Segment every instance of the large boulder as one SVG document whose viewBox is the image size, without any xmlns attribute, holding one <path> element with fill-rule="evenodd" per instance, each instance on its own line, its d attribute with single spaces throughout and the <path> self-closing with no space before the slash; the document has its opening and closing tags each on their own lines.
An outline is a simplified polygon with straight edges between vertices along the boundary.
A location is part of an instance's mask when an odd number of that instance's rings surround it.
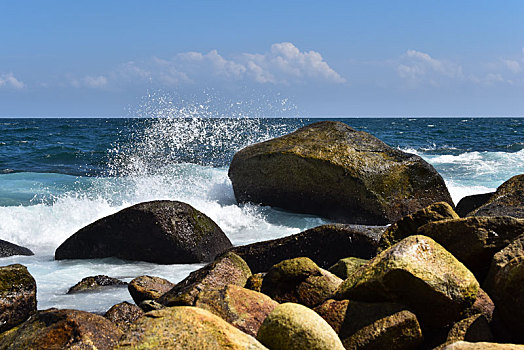
<svg viewBox="0 0 524 350">
<path fill-rule="evenodd" d="M 127 286 L 127 283 L 115 278 L 104 275 L 97 275 L 83 278 L 82 280 L 73 286 L 68 290 L 67 294 L 71 294 L 83 292 L 90 292 L 99 290 L 104 288 L 111 287 L 120 287 Z"/>
<path fill-rule="evenodd" d="M 5 331 L 23 322 L 32 314 L 36 312 L 36 307 L 37 303 L 36 296 L 36 282 L 25 266 L 17 264 L 0 267 L 0 333 Z"/>
<path fill-rule="evenodd" d="M 236 199 L 240 202 L 252 202 L 279 207 L 293 211 L 304 213 L 310 213 L 346 222 L 378 225 L 394 222 L 402 217 L 434 202 L 443 201 L 453 203 L 443 180 L 433 167 L 418 156 L 394 149 L 368 133 L 355 130 L 342 122 L 324 121 L 306 126 L 288 135 L 246 147 L 235 154 L 229 169 L 229 173 Z"/>
<path fill-rule="evenodd" d="M 488 192 L 490 193 L 485 193 L 472 195 L 464 197 L 458 202 L 455 208 L 455 212 L 461 217 L 466 217 L 470 213 L 483 205 L 493 196 L 495 192 Z"/>
<path fill-rule="evenodd" d="M 453 219 L 434 222 L 425 225 L 420 228 L 418 233 L 432 238 L 444 247 L 475 274 L 480 282 L 483 280 L 489 268 L 490 261 L 494 254 L 503 248 L 519 235 L 524 233 L 524 219 L 518 219 L 510 217 L 466 217 L 468 218 Z"/>
<path fill-rule="evenodd" d="M 29 249 L 4 240 L 0 240 L 0 258 L 5 257 L 7 257 L 17 255 L 21 255 L 30 256 L 35 254 Z"/>
<path fill-rule="evenodd" d="M 239 330 L 217 316 L 206 310 L 196 307 L 180 306 L 151 311 L 131 326 L 130 330 L 124 335 L 115 349 L 217 349 L 243 350 L 246 349 L 267 349 L 255 339 Z"/>
<path fill-rule="evenodd" d="M 271 350 L 299 350 L 306 349 L 329 350 L 343 350 L 344 348 L 338 336 L 328 323 L 327 323 L 316 313 L 312 310 L 299 304 L 289 303 L 285 303 L 276 307 L 268 316 L 264 321 L 258 332 L 257 339 Z"/>
<path fill-rule="evenodd" d="M 418 229 L 422 226 L 431 222 L 449 219 L 458 219 L 459 217 L 448 203 L 444 202 L 437 202 L 404 217 L 395 223 L 388 227 L 382 236 L 379 245 L 379 249 L 385 249 L 400 241 L 406 237 L 417 234 Z"/>
<path fill-rule="evenodd" d="M 523 293 L 521 292 L 524 285 L 524 233 L 499 252 L 494 255 L 489 272 L 484 284 L 485 290 L 492 298 L 495 304 L 494 322 L 496 327 L 496 332 L 501 333 L 504 338 L 519 342 L 524 342 L 524 299 Z"/>
<path fill-rule="evenodd" d="M 251 276 L 251 272 L 247 264 L 237 255 L 231 252 L 229 252 L 220 256 L 213 262 L 200 269 L 193 272 L 186 278 L 177 284 L 169 291 L 156 300 L 157 302 L 166 306 L 190 306 L 194 305 L 195 300 L 199 293 L 205 290 L 218 289 L 229 284 L 234 284 L 243 287 L 246 283 L 247 279 Z"/>
<path fill-rule="evenodd" d="M 418 235 L 408 237 L 381 253 L 346 279 L 336 292 L 336 299 L 341 300 L 345 299 L 370 302 L 393 301 L 407 306 L 415 312 L 423 328 L 435 328 L 442 327 L 457 321 L 464 312 L 472 306 L 476 299 L 479 288 L 479 284 L 473 275 L 467 268 L 435 241 L 428 237 Z"/>
<path fill-rule="evenodd" d="M 524 218 L 524 174 L 514 176 L 498 187 L 496 191 L 485 204 L 474 210 L 468 215 L 479 216 L 510 216 L 520 218 Z"/>
<path fill-rule="evenodd" d="M 78 310 L 67 310 L 50 309 L 41 311 L 31 317 L 21 325 L 8 333 L 0 341 L 0 349 L 5 350 L 16 350 L 21 349 L 34 350 L 47 349 L 110 350 L 115 346 L 122 333 L 112 322 L 101 316 Z"/>
<path fill-rule="evenodd" d="M 131 325 L 144 315 L 142 309 L 135 305 L 127 302 L 122 302 L 111 307 L 104 315 L 104 317 L 112 322 L 121 330 L 125 332 L 129 329 Z"/>
<path fill-rule="evenodd" d="M 165 294 L 176 285 L 167 280 L 159 277 L 143 275 L 135 278 L 130 282 L 128 286 L 128 290 L 135 303 L 138 305 L 145 300 L 154 300 Z"/>
<path fill-rule="evenodd" d="M 343 282 L 340 278 L 327 271 L 320 268 L 309 258 L 301 257 L 282 261 L 271 268 L 264 277 L 261 288 L 261 292 L 268 295 L 273 299 L 281 303 L 286 302 L 298 303 L 310 307 L 314 307 L 331 298 L 339 286 Z"/>
<path fill-rule="evenodd" d="M 204 290 L 198 296 L 194 306 L 205 309 L 220 317 L 237 328 L 246 333 L 255 337 L 262 323 L 267 316 L 279 304 L 266 295 L 234 285 L 228 285 L 220 289 Z"/>
<path fill-rule="evenodd" d="M 187 263 L 192 263 L 212 261 L 214 257 L 232 246 L 230 241 L 218 226 L 207 216 L 186 203 L 165 200 L 140 203 L 103 218 L 81 229 L 59 246 L 55 253 L 55 259 L 84 259 L 114 257 L 123 259 L 144 261 L 162 264 Z"/>
<path fill-rule="evenodd" d="M 254 273 L 266 272 L 274 265 L 284 260 L 299 257 L 308 257 L 322 268 L 327 269 L 340 259 L 352 256 L 359 258 L 368 259 L 376 255 L 376 244 L 385 227 L 374 227 L 337 224 L 329 224 L 316 227 L 297 234 L 282 238 L 236 247 L 230 250 L 237 254 L 245 260 Z"/>
</svg>

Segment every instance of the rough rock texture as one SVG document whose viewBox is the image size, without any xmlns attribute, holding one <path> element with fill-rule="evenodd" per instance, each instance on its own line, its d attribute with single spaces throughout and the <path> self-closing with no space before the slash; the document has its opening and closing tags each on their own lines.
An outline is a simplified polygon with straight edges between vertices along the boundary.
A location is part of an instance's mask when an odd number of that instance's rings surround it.
<svg viewBox="0 0 524 350">
<path fill-rule="evenodd" d="M 113 349 L 122 333 L 112 322 L 101 316 L 82 311 L 65 309 L 61 310 L 55 309 L 50 309 L 41 311 L 31 317 L 17 328 L 11 331 L 0 340 L 0 350 L 17 350 L 21 349 L 34 350 L 47 349 L 98 350 Z"/>
<path fill-rule="evenodd" d="M 256 273 L 249 277 L 247 281 L 246 280 L 245 288 L 256 291 L 257 292 L 261 292 L 261 288 L 263 280 L 264 276 L 265 278 L 266 273 Z"/>
<path fill-rule="evenodd" d="M 130 331 L 125 334 L 115 349 L 207 349 L 211 350 L 228 349 L 232 350 L 257 349 L 267 349 L 254 338 L 237 329 L 209 311 L 195 307 L 180 306 L 153 311 L 148 313 L 131 326 Z"/>
<path fill-rule="evenodd" d="M 299 350 L 306 349 L 331 350 L 344 349 L 340 339 L 330 325 L 323 320 L 317 313 L 306 307 L 298 304 L 290 303 L 286 303 L 278 306 L 272 311 L 264 321 L 258 332 L 257 339 L 271 350 Z"/>
<path fill-rule="evenodd" d="M 189 276 L 177 284 L 169 291 L 156 301 L 166 306 L 170 306 L 185 305 L 189 306 L 194 305 L 195 299 L 201 291 L 209 289 L 218 289 L 229 284 L 234 284 L 243 287 L 250 276 L 251 272 L 247 264 L 236 254 L 229 252 L 220 256 L 213 262 L 196 271 L 192 272 Z"/>
<path fill-rule="evenodd" d="M 98 290 L 105 287 L 112 287 L 125 286 L 128 284 L 118 279 L 103 275 L 98 275 L 96 276 L 91 276 L 83 278 L 82 280 L 68 290 L 67 294 L 72 294 L 82 292 L 88 292 Z"/>
<path fill-rule="evenodd" d="M 341 279 L 329 272 L 320 268 L 309 258 L 302 257 L 282 261 L 271 268 L 267 273 L 262 282 L 261 291 L 280 303 L 287 302 L 298 303 L 310 307 L 314 307 L 331 298 L 341 283 Z"/>
<path fill-rule="evenodd" d="M 304 213 L 311 213 L 345 222 L 378 225 L 394 222 L 402 217 L 434 202 L 443 201 L 453 203 L 443 180 L 433 167 L 418 156 L 393 149 L 375 137 L 365 132 L 355 130 L 342 122 L 324 121 L 306 126 L 288 135 L 246 147 L 235 154 L 230 166 L 229 173 L 235 195 L 239 202 L 255 202 Z"/>
<path fill-rule="evenodd" d="M 81 229 L 59 246 L 55 253 L 55 259 L 80 259 L 114 257 L 130 260 L 148 261 L 161 264 L 190 263 L 212 261 L 214 257 L 231 247 L 231 243 L 219 227 L 207 216 L 185 203 L 174 201 L 154 201 L 137 204 L 101 219 Z"/>
<path fill-rule="evenodd" d="M 36 296 L 36 282 L 25 266 L 18 264 L 14 264 L 8 266 L 0 267 L 0 333 L 5 331 L 23 322 L 32 314 L 36 312 L 36 307 L 37 303 Z"/>
<path fill-rule="evenodd" d="M 176 285 L 165 279 L 158 277 L 144 275 L 135 278 L 129 283 L 128 288 L 130 294 L 133 299 L 137 305 L 146 300 L 154 300 L 158 298 L 172 289 Z"/>
<path fill-rule="evenodd" d="M 367 263 L 369 260 L 352 257 L 348 257 L 340 260 L 335 264 L 327 270 L 342 279 L 345 279 L 356 270 Z"/>
<path fill-rule="evenodd" d="M 348 308 L 349 300 L 337 300 L 329 299 L 320 305 L 312 309 L 319 314 L 335 331 L 338 334 L 345 320 L 347 308 Z"/>
<path fill-rule="evenodd" d="M 443 350 L 524 350 L 524 345 L 510 344 L 505 344 L 482 342 L 469 342 L 459 341 L 444 347 Z"/>
<path fill-rule="evenodd" d="M 468 196 L 461 199 L 458 203 L 455 208 L 455 212 L 461 217 L 466 217 L 470 213 L 483 205 L 492 197 L 495 192 L 490 192 L 488 193 L 477 194 Z"/>
<path fill-rule="evenodd" d="M 127 302 L 122 302 L 111 307 L 104 315 L 104 317 L 114 323 L 121 331 L 126 332 L 132 324 L 145 314 L 142 309 L 135 305 Z"/>
<path fill-rule="evenodd" d="M 469 217 L 452 220 L 446 220 L 430 223 L 421 227 L 418 233 L 432 238 L 444 247 L 475 274 L 480 282 L 484 279 L 489 268 L 490 261 L 494 254 L 503 248 L 519 235 L 524 233 L 524 219 L 518 219 L 510 217 Z"/>
<path fill-rule="evenodd" d="M 479 342 L 492 342 L 494 339 L 488 322 L 484 316 L 480 314 L 478 314 L 462 320 L 454 324 L 450 331 L 449 331 L 446 343 L 451 344 L 458 341 Z"/>
<path fill-rule="evenodd" d="M 29 249 L 9 242 L 8 241 L 0 240 L 0 258 L 3 257 L 7 257 L 17 255 L 21 255 L 30 256 L 35 254 Z"/>
<path fill-rule="evenodd" d="M 484 204 L 469 214 L 469 215 L 480 216 L 510 216 L 520 218 L 524 218 L 524 174 L 514 176 L 498 187 L 494 195 Z"/>
<path fill-rule="evenodd" d="M 459 217 L 448 203 L 444 202 L 436 202 L 424 208 L 404 217 L 395 223 L 388 227 L 382 236 L 379 245 L 380 249 L 386 249 L 394 244 L 411 235 L 416 235 L 419 228 L 428 223 L 448 219 L 458 219 Z"/>
<path fill-rule="evenodd" d="M 484 316 L 489 323 L 490 321 L 491 323 L 495 307 L 494 303 L 490 297 L 483 289 L 479 288 L 477 295 L 477 298 L 471 308 L 467 309 L 461 317 L 466 318 L 480 314 Z"/>
<path fill-rule="evenodd" d="M 346 279 L 337 292 L 336 299 L 341 300 L 345 299 L 374 302 L 387 301 L 395 301 L 407 306 L 414 311 L 423 327 L 428 328 L 441 327 L 458 320 L 461 314 L 472 306 L 476 299 L 479 287 L 478 282 L 470 271 L 440 245 L 428 237 L 418 235 L 408 237 L 381 253 Z"/>
<path fill-rule="evenodd" d="M 143 300 L 138 306 L 145 312 L 147 312 L 155 310 L 159 310 L 165 308 L 165 306 L 153 300 Z"/>
<path fill-rule="evenodd" d="M 381 227 L 369 227 L 339 224 L 329 224 L 316 227 L 294 235 L 278 239 L 255 243 L 248 245 L 236 247 L 231 250 L 244 259 L 254 273 L 266 272 L 274 265 L 284 260 L 299 257 L 307 257 L 311 259 L 322 268 L 327 269 L 340 259 L 351 256 L 366 259 L 373 257 L 376 253 L 376 241 L 385 228 Z"/>
<path fill-rule="evenodd" d="M 220 317 L 245 333 L 256 337 L 258 331 L 266 316 L 279 304 L 266 295 L 234 285 L 228 285 L 220 289 L 209 290 L 205 290 L 200 293 L 195 303 L 195 306 L 205 309 Z"/>
<path fill-rule="evenodd" d="M 496 306 L 494 318 L 495 330 L 498 334 L 501 331 L 509 331 L 509 334 L 504 334 L 504 338 L 519 342 L 524 342 L 524 299 L 524 295 L 522 291 L 524 284 L 524 235 L 521 235 L 510 244 L 502 250 L 494 255 L 488 275 L 484 284 L 485 290 L 493 299 Z"/>
</svg>

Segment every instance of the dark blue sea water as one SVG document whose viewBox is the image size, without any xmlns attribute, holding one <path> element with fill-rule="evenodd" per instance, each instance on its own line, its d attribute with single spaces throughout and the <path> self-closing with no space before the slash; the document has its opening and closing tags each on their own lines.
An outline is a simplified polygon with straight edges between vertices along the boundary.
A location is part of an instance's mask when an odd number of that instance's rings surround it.
<svg viewBox="0 0 524 350">
<path fill-rule="evenodd" d="M 227 169 L 234 152 L 249 144 L 285 134 L 305 125 L 323 119 L 171 118 L 137 119 L 94 119 L 0 119 L 0 238 L 29 247 L 37 254 L 33 257 L 14 257 L 1 259 L 4 264 L 18 262 L 27 265 L 38 282 L 40 307 L 71 307 L 94 311 L 103 311 L 116 302 L 129 299 L 126 290 L 116 290 L 94 295 L 73 296 L 65 295 L 67 289 L 83 277 L 103 273 L 129 280 L 141 274 L 150 274 L 165 277 L 177 282 L 199 265 L 160 266 L 153 264 L 124 262 L 112 259 L 57 262 L 51 258 L 56 247 L 77 230 L 95 220 L 138 202 L 156 199 L 184 200 L 207 214 L 220 225 L 234 244 L 243 244 L 287 235 L 327 222 L 317 217 L 290 213 L 254 205 L 237 206 L 227 174 Z M 369 132 L 393 147 L 422 156 L 442 174 L 455 201 L 466 195 L 491 191 L 513 175 L 524 173 L 524 118 L 403 118 L 351 118 L 339 120 L 357 129 Z"/>
</svg>

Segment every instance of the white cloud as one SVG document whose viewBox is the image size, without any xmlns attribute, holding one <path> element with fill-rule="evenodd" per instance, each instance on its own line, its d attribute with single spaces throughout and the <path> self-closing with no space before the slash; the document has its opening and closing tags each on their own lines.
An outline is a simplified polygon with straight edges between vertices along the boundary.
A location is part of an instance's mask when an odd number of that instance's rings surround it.
<svg viewBox="0 0 524 350">
<path fill-rule="evenodd" d="M 91 88 L 96 89 L 105 88 L 108 84 L 108 79 L 107 77 L 102 75 L 94 76 L 93 76 L 88 75 L 80 79 L 76 79 L 74 78 L 70 79 L 70 84 L 75 87 L 80 88 Z"/>
<path fill-rule="evenodd" d="M 512 72 L 515 73 L 519 73 L 523 70 L 522 69 L 521 63 L 515 60 L 513 60 L 503 59 L 502 61 L 507 68 L 508 69 Z"/>
<path fill-rule="evenodd" d="M 397 72 L 400 77 L 413 83 L 422 82 L 428 82 L 433 85 L 438 85 L 442 78 L 455 79 L 460 79 L 464 76 L 461 65 L 448 61 L 435 59 L 426 53 L 414 50 L 408 50 L 402 58 L 401 62 L 397 67 Z"/>
<path fill-rule="evenodd" d="M 4 88 L 21 89 L 25 87 L 25 85 L 22 81 L 18 79 L 11 73 L 7 73 L 3 74 L 0 74 L 0 88 Z"/>
</svg>

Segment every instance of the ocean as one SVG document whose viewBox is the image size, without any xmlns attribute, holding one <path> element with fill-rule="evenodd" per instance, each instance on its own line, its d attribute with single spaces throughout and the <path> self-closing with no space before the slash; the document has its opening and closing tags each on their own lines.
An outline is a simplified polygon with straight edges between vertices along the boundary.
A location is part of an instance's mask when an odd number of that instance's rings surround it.
<svg viewBox="0 0 524 350">
<path fill-rule="evenodd" d="M 156 275 L 178 282 L 203 264 L 175 265 L 160 265 L 111 259 L 54 261 L 54 250 L 67 238 L 83 226 L 128 206 L 145 201 L 161 199 L 177 200 L 189 203 L 212 218 L 223 230 L 235 246 L 289 235 L 330 221 L 314 216 L 290 213 L 278 209 L 250 204 L 240 206 L 236 203 L 227 173 L 233 154 L 244 146 L 288 133 L 300 127 L 322 119 L 308 118 L 193 118 L 153 118 L 135 119 L 113 118 L 0 119 L 0 238 L 29 248 L 35 252 L 35 257 L 16 256 L 0 259 L 2 265 L 17 263 L 25 264 L 37 282 L 39 310 L 51 307 L 78 309 L 95 312 L 103 312 L 116 303 L 131 299 L 126 288 L 111 288 L 99 293 L 65 294 L 69 288 L 84 277 L 102 274 L 128 281 L 142 274 Z M 332 118 L 374 135 L 394 148 L 419 155 L 435 167 L 443 177 L 455 202 L 467 195 L 492 191 L 512 176 L 524 173 L 524 118 Z"/>
</svg>

